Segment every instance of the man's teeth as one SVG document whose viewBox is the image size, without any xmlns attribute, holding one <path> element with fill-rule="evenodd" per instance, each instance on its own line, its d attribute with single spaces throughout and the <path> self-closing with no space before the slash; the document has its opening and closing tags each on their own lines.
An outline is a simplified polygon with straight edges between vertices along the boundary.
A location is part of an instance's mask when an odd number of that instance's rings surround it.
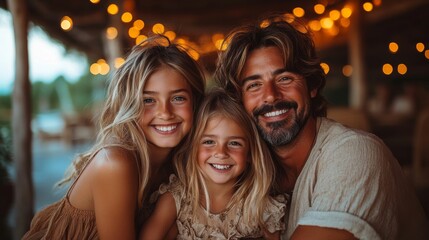
<svg viewBox="0 0 429 240">
<path fill-rule="evenodd" d="M 265 113 L 264 116 L 267 117 L 271 117 L 278 116 L 287 112 L 289 111 L 285 109 L 281 110 L 279 110 L 271 112 Z"/>
<path fill-rule="evenodd" d="M 156 129 L 163 132 L 168 132 L 173 130 L 177 128 L 177 125 L 172 125 L 168 126 L 155 126 Z"/>
<path fill-rule="evenodd" d="M 231 168 L 231 165 L 223 165 L 215 164 L 211 164 L 213 167 L 219 170 L 225 170 Z"/>
</svg>

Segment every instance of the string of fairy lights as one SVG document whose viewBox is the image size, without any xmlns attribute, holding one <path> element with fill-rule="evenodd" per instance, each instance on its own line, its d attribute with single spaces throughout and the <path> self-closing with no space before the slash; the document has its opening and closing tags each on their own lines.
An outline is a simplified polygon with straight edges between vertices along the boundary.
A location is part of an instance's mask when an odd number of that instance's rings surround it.
<svg viewBox="0 0 429 240">
<path fill-rule="evenodd" d="M 151 32 L 165 35 L 171 41 L 184 46 L 192 58 L 196 60 L 200 59 L 200 54 L 205 54 L 217 51 L 222 51 L 228 44 L 222 44 L 224 41 L 224 33 L 213 33 L 210 38 L 205 41 L 197 43 L 188 40 L 187 36 L 178 36 L 173 30 L 169 30 L 163 23 L 154 23 L 151 28 L 147 26 L 144 20 L 137 18 L 129 11 L 120 12 L 120 8 L 114 3 L 108 5 L 106 10 L 109 15 L 119 15 L 121 20 L 128 28 L 127 32 L 130 39 L 134 39 L 135 44 L 139 44 L 147 38 L 145 33 Z M 350 25 L 350 18 L 354 11 L 353 7 L 346 2 L 343 6 L 328 10 L 328 4 L 321 0 L 320 3 L 315 4 L 312 9 L 306 10 L 313 11 L 316 17 L 308 20 L 304 19 L 307 11 L 301 7 L 296 7 L 289 13 L 285 13 L 285 19 L 291 19 L 291 21 L 297 18 L 302 19 L 306 21 L 307 26 L 316 35 L 318 34 L 324 37 L 335 37 L 343 31 L 347 31 Z M 105 59 L 100 59 L 90 65 L 90 72 L 94 75 L 106 75 L 110 72 L 111 68 Z M 400 63 L 396 65 L 389 63 L 384 63 L 380 70 L 386 75 L 390 75 L 396 70 L 398 74 L 405 75 L 408 70 L 406 63 Z M 377 8 L 382 6 L 382 0 L 373 0 L 362 3 L 361 7 L 364 12 L 370 12 Z M 73 28 L 73 19 L 69 16 L 63 16 L 60 23 L 61 28 L 65 31 L 71 31 Z M 120 33 L 114 26 L 110 26 L 105 30 L 106 38 L 110 40 L 115 40 Z M 417 42 L 415 46 L 416 51 L 423 54 L 426 59 L 429 59 L 429 51 L 423 42 Z M 392 54 L 396 54 L 399 50 L 400 46 L 395 42 L 388 43 L 388 51 Z M 353 74 L 353 67 L 347 64 L 342 67 L 342 72 L 344 76 L 349 77 Z M 112 68 L 119 68 L 125 60 L 120 57 L 115 59 Z M 330 67 L 328 63 L 322 62 L 321 65 L 327 75 L 330 71 Z M 88 0 L 93 4 L 97 4 L 102 0 Z M 269 23 L 266 21 L 262 21 L 261 26 Z"/>
</svg>

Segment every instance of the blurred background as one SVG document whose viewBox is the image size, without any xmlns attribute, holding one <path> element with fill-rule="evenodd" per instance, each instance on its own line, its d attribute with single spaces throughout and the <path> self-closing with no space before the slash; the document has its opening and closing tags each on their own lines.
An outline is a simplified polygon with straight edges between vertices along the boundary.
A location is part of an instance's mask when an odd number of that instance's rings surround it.
<svg viewBox="0 0 429 240">
<path fill-rule="evenodd" d="M 65 190 L 54 188 L 54 184 L 62 178 L 67 167 L 76 155 L 90 147 L 96 135 L 95 119 L 103 101 L 109 77 L 122 64 L 129 49 L 154 33 L 164 34 L 171 40 L 187 46 L 189 54 L 205 67 L 209 86 L 223 39 L 230 30 L 242 24 L 259 20 L 262 25 L 267 23 L 262 17 L 269 13 L 279 13 L 294 21 L 304 22 L 312 34 L 327 77 L 324 93 L 330 104 L 328 115 L 346 125 L 376 134 L 384 141 L 394 154 L 429 216 L 429 141 L 426 137 L 429 133 L 429 22 L 427 16 L 429 0 L 202 0 L 76 0 L 72 1 L 50 0 L 0 0 L 0 239 L 19 239 L 26 230 L 34 212 L 62 197 Z"/>
</svg>

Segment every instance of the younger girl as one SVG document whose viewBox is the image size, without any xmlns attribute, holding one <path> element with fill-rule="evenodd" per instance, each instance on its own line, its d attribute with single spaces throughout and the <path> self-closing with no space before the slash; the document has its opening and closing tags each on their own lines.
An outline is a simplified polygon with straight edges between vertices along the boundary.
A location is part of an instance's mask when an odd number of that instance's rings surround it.
<svg viewBox="0 0 429 240">
<path fill-rule="evenodd" d="M 118 69 L 109 85 L 106 101 L 99 122 L 100 131 L 96 143 L 90 151 L 78 157 L 72 164 L 70 175 L 62 182 L 73 181 L 67 193 L 63 199 L 49 206 L 36 215 L 32 221 L 31 228 L 22 239 L 136 239 L 136 226 L 148 215 L 151 202 L 150 196 L 169 175 L 171 167 L 170 157 L 175 148 L 188 133 L 193 123 L 193 116 L 204 95 L 204 84 L 202 72 L 195 61 L 177 45 L 170 44 L 166 37 L 156 36 L 139 45 L 134 47 L 123 65 Z"/>
<path fill-rule="evenodd" d="M 269 196 L 274 177 L 274 166 L 268 149 L 259 136 L 256 127 L 241 105 L 228 96 L 223 90 L 217 89 L 210 93 L 204 101 L 198 114 L 192 136 L 182 150 L 178 154 L 175 160 L 178 173 L 178 178 L 174 175 L 170 175 L 170 184 L 161 186 L 160 191 L 161 195 L 153 213 L 145 224 L 139 239 L 163 239 L 171 237 L 171 228 L 177 227 L 177 239 L 232 239 L 264 237 L 270 239 L 280 239 L 280 231 L 284 229 L 285 201 L 281 198 L 275 200 Z"/>
</svg>

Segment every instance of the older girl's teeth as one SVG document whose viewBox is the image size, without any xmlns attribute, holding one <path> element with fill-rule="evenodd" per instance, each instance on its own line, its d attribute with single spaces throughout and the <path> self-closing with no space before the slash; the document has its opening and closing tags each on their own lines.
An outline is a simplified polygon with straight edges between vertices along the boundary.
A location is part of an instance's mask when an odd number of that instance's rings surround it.
<svg viewBox="0 0 429 240">
<path fill-rule="evenodd" d="M 173 130 L 177 128 L 177 125 L 173 125 L 169 126 L 155 126 L 156 129 L 163 132 L 168 132 Z"/>
<path fill-rule="evenodd" d="M 278 116 L 287 112 L 289 110 L 279 110 L 277 111 L 269 112 L 263 115 L 266 117 L 273 117 Z"/>
<path fill-rule="evenodd" d="M 211 164 L 213 167 L 219 170 L 225 170 L 230 168 L 232 166 L 230 165 L 223 165 L 215 164 Z"/>
</svg>

